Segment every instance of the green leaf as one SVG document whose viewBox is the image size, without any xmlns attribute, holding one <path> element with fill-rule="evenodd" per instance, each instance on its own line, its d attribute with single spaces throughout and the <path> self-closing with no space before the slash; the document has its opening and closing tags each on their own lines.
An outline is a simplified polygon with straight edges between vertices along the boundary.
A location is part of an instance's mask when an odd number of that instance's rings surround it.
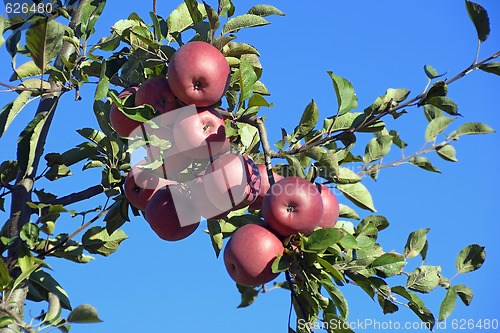
<svg viewBox="0 0 500 333">
<path fill-rule="evenodd" d="M 344 282 L 346 281 L 342 273 L 334 267 L 334 266 L 324 259 L 318 256 L 317 258 L 317 262 L 332 276 L 337 283 Z"/>
<path fill-rule="evenodd" d="M 363 209 L 369 210 L 376 213 L 376 209 L 374 208 L 373 201 L 372 197 L 368 190 L 363 184 L 359 183 L 353 184 L 341 184 L 337 186 L 337 189 L 341 191 L 345 196 L 357 206 Z"/>
<path fill-rule="evenodd" d="M 321 285 L 324 287 L 330 296 L 335 305 L 339 311 L 339 314 L 345 319 L 348 317 L 349 311 L 347 302 L 341 291 L 330 281 L 332 280 L 321 279 L 323 280 L 320 280 Z"/>
<path fill-rule="evenodd" d="M 105 5 L 106 1 L 96 0 L 88 1 L 83 4 L 82 9 L 80 20 L 80 24 L 77 31 L 76 36 L 84 40 L 87 40 L 89 36 L 93 34 L 94 26 L 103 10 Z"/>
<path fill-rule="evenodd" d="M 420 266 L 415 269 L 410 275 L 407 280 L 406 287 L 411 290 L 420 292 L 424 293 L 428 293 L 435 289 L 438 285 L 440 281 L 441 266 Z"/>
<path fill-rule="evenodd" d="M 219 0 L 219 14 L 221 17 L 225 17 L 229 18 L 230 17 L 234 14 L 235 10 L 235 6 L 233 4 L 231 0 Z"/>
<path fill-rule="evenodd" d="M 339 204 L 339 217 L 352 219 L 356 220 L 360 220 L 360 218 L 358 214 L 357 214 L 355 210 L 343 204 Z"/>
<path fill-rule="evenodd" d="M 389 223 L 385 217 L 380 215 L 372 215 L 364 218 L 360 224 L 363 224 L 371 222 L 375 227 L 378 231 L 380 231 L 387 228 L 389 225 Z"/>
<path fill-rule="evenodd" d="M 260 55 L 257 49 L 254 47 L 248 44 L 244 43 L 229 42 L 228 41 L 227 46 L 229 48 L 229 52 L 227 54 L 228 57 L 237 57 L 237 58 L 243 55 L 249 54 L 253 54 L 258 56 Z"/>
<path fill-rule="evenodd" d="M 239 72 L 239 80 L 241 92 L 240 97 L 240 104 L 245 100 L 249 99 L 253 94 L 254 86 L 257 80 L 257 76 L 252 66 L 246 61 L 242 60 L 240 63 Z"/>
<path fill-rule="evenodd" d="M 18 161 L 4 161 L 0 166 L 0 185 L 9 183 L 14 180 L 16 179 L 18 170 Z"/>
<path fill-rule="evenodd" d="M 460 285 L 455 285 L 450 288 L 454 289 L 456 293 L 460 298 L 465 305 L 468 306 L 470 305 L 473 297 L 473 293 L 472 289 L 462 284 L 458 284 Z"/>
<path fill-rule="evenodd" d="M 270 5 L 256 5 L 249 9 L 248 14 L 251 14 L 263 17 L 272 15 L 276 15 L 285 16 L 283 12 L 276 8 Z"/>
<path fill-rule="evenodd" d="M 393 137 L 390 135 L 382 135 L 375 138 L 371 139 L 365 148 L 365 153 L 363 157 L 363 161 L 367 164 L 380 159 L 388 154 L 392 145 L 393 141 Z"/>
<path fill-rule="evenodd" d="M 45 65 L 55 59 L 62 49 L 64 33 L 65 30 L 62 24 L 50 18 L 40 18 L 30 27 L 26 33 L 26 45 L 30 52 L 35 63 L 40 69 L 44 69 Z"/>
<path fill-rule="evenodd" d="M 303 113 L 299 124 L 294 130 L 292 137 L 292 143 L 296 143 L 307 135 L 307 134 L 313 130 L 318 120 L 319 112 L 316 104 L 314 100 L 312 100 L 305 109 Z"/>
<path fill-rule="evenodd" d="M 391 291 L 406 298 L 409 302 L 409 306 L 412 311 L 427 325 L 429 329 L 433 328 L 435 323 L 435 319 L 432 314 L 417 295 L 407 290 L 401 286 L 396 286 L 391 288 Z"/>
<path fill-rule="evenodd" d="M 461 115 L 456 111 L 458 111 L 458 107 L 456 103 L 451 99 L 447 97 L 441 96 L 436 96 L 428 99 L 427 102 L 428 103 L 434 106 L 451 115 Z"/>
<path fill-rule="evenodd" d="M 125 234 L 123 230 L 118 230 L 114 231 L 110 236 L 105 227 L 96 226 L 91 228 L 83 235 L 82 239 L 82 243 L 85 248 L 89 253 L 98 254 L 105 256 L 108 256 L 116 251 L 120 245 L 122 241 L 128 238 Z"/>
<path fill-rule="evenodd" d="M 466 0 L 465 2 L 467 11 L 471 20 L 475 26 L 479 41 L 483 42 L 489 37 L 490 31 L 490 25 L 488 15 L 486 10 L 480 5 L 472 1 Z"/>
<path fill-rule="evenodd" d="M 106 145 L 105 140 L 106 142 L 106 135 L 103 133 L 97 130 L 90 128 L 83 128 L 76 131 L 85 138 L 93 142 L 103 149 Z"/>
<path fill-rule="evenodd" d="M 44 126 L 47 118 L 47 114 L 37 114 L 34 118 L 26 127 L 22 132 L 18 140 L 18 146 L 17 159 L 19 162 L 19 169 L 24 178 L 30 170 L 35 158 L 35 153 L 38 142 L 39 137 Z"/>
<path fill-rule="evenodd" d="M 272 266 L 271 266 L 273 274 L 274 273 L 279 273 L 285 271 L 287 271 L 290 266 L 292 262 L 292 258 L 289 256 L 285 256 L 281 253 L 279 253 L 278 257 L 274 260 Z"/>
<path fill-rule="evenodd" d="M 411 159 L 408 162 L 421 168 L 425 170 L 435 172 L 440 173 L 439 169 L 435 168 L 437 167 L 432 166 L 431 162 L 427 158 L 423 157 L 415 157 Z"/>
<path fill-rule="evenodd" d="M 10 81 L 14 81 L 17 80 L 31 77 L 36 76 L 43 74 L 41 69 L 37 66 L 33 60 L 31 60 L 24 63 L 18 67 L 10 77 Z M 46 64 L 45 68 L 45 72 L 49 71 L 53 67 Z"/>
<path fill-rule="evenodd" d="M 486 72 L 496 74 L 496 75 L 500 75 L 500 62 L 490 62 L 479 66 L 479 70 L 480 69 Z"/>
<path fill-rule="evenodd" d="M 199 4 L 196 0 L 184 0 L 184 2 L 192 19 L 195 24 L 203 20 L 204 19 L 204 15 L 202 14 L 198 8 Z"/>
<path fill-rule="evenodd" d="M 0 48 L 5 42 L 5 38 L 4 40 L 3 34 L 5 26 L 5 15 L 1 15 L 0 18 Z"/>
<path fill-rule="evenodd" d="M 347 80 L 339 76 L 335 75 L 330 71 L 327 72 L 330 77 L 331 77 L 337 97 L 338 105 L 338 114 L 342 115 L 348 112 L 353 109 L 357 108 L 357 102 L 358 100 L 353 87 L 351 83 Z"/>
<path fill-rule="evenodd" d="M 426 128 L 425 137 L 426 142 L 430 142 L 435 140 L 436 136 L 441 133 L 448 127 L 450 123 L 456 119 L 457 118 L 441 117 L 437 117 L 439 118 L 432 119 Z"/>
<path fill-rule="evenodd" d="M 328 325 L 325 325 L 325 328 L 328 333 L 355 333 L 354 331 L 350 329 L 351 325 L 348 321 L 338 316 L 333 312 L 335 311 L 324 311 L 323 316 L 323 321 L 324 323 L 328 323 Z M 302 332 L 309 332 L 309 330 L 305 331 L 299 331 Z"/>
<path fill-rule="evenodd" d="M 484 248 L 484 247 L 474 244 L 466 247 L 461 250 L 458 255 L 456 259 L 456 268 L 459 273 L 465 273 L 469 272 L 474 271 L 480 268 L 484 262 L 486 254 Z"/>
<path fill-rule="evenodd" d="M 238 304 L 238 308 L 241 308 L 246 307 L 252 304 L 256 299 L 259 292 L 259 291 L 252 287 L 248 287 L 237 284 L 238 289 L 241 294 L 241 302 L 239 306 Z"/>
<path fill-rule="evenodd" d="M 28 102 L 31 96 L 31 91 L 23 91 L 17 96 L 15 100 L 6 105 L 0 112 L 0 137 L 4 135 L 8 127 L 14 119 L 22 109 Z"/>
<path fill-rule="evenodd" d="M 438 117 L 444 117 L 444 113 L 438 108 L 430 104 L 425 104 L 423 107 L 424 111 L 424 114 L 426 118 L 429 122 L 433 119 L 434 119 Z"/>
<path fill-rule="evenodd" d="M 221 226 L 219 222 L 220 221 L 208 219 L 207 222 L 208 230 L 211 238 L 212 244 L 213 247 L 216 253 L 216 257 L 218 258 L 223 245 L 223 236 Z"/>
<path fill-rule="evenodd" d="M 449 317 L 453 311 L 455 307 L 456 304 L 457 294 L 453 287 L 449 288 L 445 296 L 445 297 L 440 306 L 438 321 L 442 321 Z"/>
<path fill-rule="evenodd" d="M 81 304 L 74 309 L 68 316 L 68 322 L 81 323 L 91 323 L 102 322 L 98 315 L 97 310 L 92 306 L 88 304 Z"/>
<path fill-rule="evenodd" d="M 392 141 L 395 145 L 401 149 L 405 149 L 408 146 L 406 142 L 402 141 L 399 135 L 399 132 L 398 132 L 394 130 L 390 130 L 389 133 L 392 137 Z"/>
<path fill-rule="evenodd" d="M 149 14 L 153 22 L 154 30 L 156 37 L 159 42 L 163 41 L 166 37 L 168 33 L 168 27 L 166 22 L 162 17 L 158 16 L 155 12 L 151 11 Z"/>
<path fill-rule="evenodd" d="M 429 65 L 425 65 L 424 67 L 424 71 L 426 75 L 430 80 L 441 77 L 442 76 L 446 74 L 447 73 L 442 74 L 438 74 L 436 70 L 431 66 Z"/>
<path fill-rule="evenodd" d="M 330 228 L 322 229 L 322 228 L 314 231 L 307 238 L 306 236 L 304 244 L 305 250 L 320 251 L 324 250 L 340 241 L 344 237 L 344 233 L 340 230 L 335 228 Z"/>
<path fill-rule="evenodd" d="M 379 304 L 383 311 L 384 315 L 397 312 L 399 310 L 398 306 L 385 298 L 379 295 L 377 295 L 377 299 Z"/>
<path fill-rule="evenodd" d="M 50 181 L 54 181 L 61 178 L 73 175 L 70 170 L 66 165 L 61 165 L 57 164 L 59 165 L 54 165 L 46 172 L 44 176 Z"/>
<path fill-rule="evenodd" d="M 384 278 L 392 276 L 398 274 L 400 274 L 406 264 L 404 256 L 400 254 L 394 253 L 384 253 L 374 261 L 373 261 L 369 267 L 376 269 L 377 275 Z"/>
<path fill-rule="evenodd" d="M 446 144 L 446 145 L 436 148 L 436 153 L 445 160 L 448 161 L 454 162 L 458 162 L 457 158 L 456 157 L 456 151 L 454 147 L 449 144 Z"/>
<path fill-rule="evenodd" d="M 2 259 L 0 259 L 0 286 L 3 289 L 8 287 L 8 285 L 14 281 L 10 276 L 8 269 L 6 265 Z"/>
<path fill-rule="evenodd" d="M 412 232 L 408 237 L 407 242 L 404 249 L 404 256 L 407 258 L 412 258 L 416 256 L 423 250 L 425 245 L 427 241 L 426 236 L 430 228 L 420 229 Z"/>
<path fill-rule="evenodd" d="M 55 294 L 59 299 L 63 308 L 71 310 L 70 302 L 67 294 L 62 288 L 56 280 L 49 274 L 40 269 L 30 274 L 29 278 L 29 282 L 43 295 L 45 300 L 48 300 L 48 292 Z"/>
<path fill-rule="evenodd" d="M 294 176 L 302 178 L 305 178 L 305 175 L 304 170 L 300 162 L 296 156 L 290 155 L 288 155 L 284 157 L 286 158 L 286 159 L 289 164 L 291 170 Z"/>
<path fill-rule="evenodd" d="M 413 304 L 418 308 L 426 307 L 422 301 L 417 295 L 403 287 L 404 286 L 396 286 L 391 288 L 391 291 L 403 297 Z"/>
<path fill-rule="evenodd" d="M 228 21 L 222 28 L 222 36 L 227 34 L 236 32 L 241 29 L 251 27 L 255 27 L 270 24 L 270 22 L 259 16 L 252 14 L 245 14 L 233 18 Z"/>
<path fill-rule="evenodd" d="M 449 137 L 450 138 L 458 137 L 462 135 L 482 134 L 493 133 L 495 132 L 492 128 L 485 124 L 476 122 L 470 122 L 462 125 L 455 131 L 450 134 Z"/>
<path fill-rule="evenodd" d="M 357 183 L 363 180 L 364 179 L 359 176 L 355 173 L 355 172 L 348 168 L 343 167 L 339 167 L 337 175 L 333 176 L 332 179 L 336 184 L 352 184 Z"/>
</svg>

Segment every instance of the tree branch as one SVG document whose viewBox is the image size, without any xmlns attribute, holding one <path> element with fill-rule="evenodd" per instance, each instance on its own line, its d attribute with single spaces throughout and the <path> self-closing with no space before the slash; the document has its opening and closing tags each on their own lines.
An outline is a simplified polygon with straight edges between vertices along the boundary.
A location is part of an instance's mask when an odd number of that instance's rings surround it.
<svg viewBox="0 0 500 333">
<path fill-rule="evenodd" d="M 42 97 L 36 111 L 35 116 L 42 114 L 47 116 L 36 145 L 34 157 L 32 165 L 28 165 L 28 172 L 27 176 L 19 172 L 15 184 L 12 188 L 12 199 L 9 223 L 8 228 L 8 237 L 16 237 L 24 225 L 29 221 L 32 211 L 26 203 L 30 201 L 39 162 L 42 156 L 49 129 L 51 125 L 59 99 L 65 90 L 61 85 L 56 82 L 51 82 L 50 88 L 53 92 Z M 10 300 L 9 306 L 14 313 L 19 313 L 22 321 L 22 317 L 27 291 L 27 286 L 12 291 L 12 295 L 20 295 Z M 69 59 L 71 54 L 75 51 L 75 47 L 70 43 L 64 42 L 63 47 L 55 62 L 55 67 L 60 68 L 63 66 L 62 57 Z M 80 19 L 83 5 L 91 0 L 81 0 L 73 12 L 70 28 L 75 29 L 80 23 Z M 8 256 L 8 262 L 15 262 L 21 241 L 19 238 L 9 247 Z M 9 333 L 13 331 L 21 331 L 18 324 L 14 328 L 6 327 L 0 329 L 0 333 Z M 11 274 L 15 278 L 16 273 L 12 270 Z M 0 317 L 7 315 L 4 313 Z"/>
</svg>

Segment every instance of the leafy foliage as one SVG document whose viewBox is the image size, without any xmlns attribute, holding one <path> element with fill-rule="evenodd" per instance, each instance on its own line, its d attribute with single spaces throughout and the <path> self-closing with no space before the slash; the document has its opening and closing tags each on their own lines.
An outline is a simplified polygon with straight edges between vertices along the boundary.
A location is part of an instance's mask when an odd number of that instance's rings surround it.
<svg viewBox="0 0 500 333">
<path fill-rule="evenodd" d="M 458 162 L 452 143 L 462 135 L 494 133 L 488 125 L 475 122 L 462 124 L 448 135 L 444 134 L 459 116 L 457 104 L 448 95 L 449 84 L 475 69 L 499 75 L 499 63 L 491 61 L 497 54 L 482 62 L 476 62 L 454 78 L 436 82 L 421 94 L 409 99 L 410 91 L 403 88 L 389 88 L 370 105 L 358 111 L 358 98 L 352 84 L 346 79 L 329 72 L 338 104 L 336 114 L 319 122 L 320 113 L 314 99 L 308 104 L 292 132 L 282 129 L 282 139 L 274 144 L 278 151 L 271 150 L 261 125 L 266 120 L 259 116 L 260 108 L 274 106 L 266 98 L 271 94 L 261 80 L 263 70 L 258 49 L 249 43 L 235 41 L 240 30 L 269 25 L 268 16 L 285 14 L 273 6 L 259 4 L 238 16 L 232 0 L 218 1 L 218 8 L 192 0 L 182 2 L 166 19 L 151 11 L 149 24 L 135 13 L 113 24 L 109 35 L 102 38 L 88 50 L 87 43 L 106 4 L 104 0 L 78 1 L 79 11 L 73 11 L 74 0 L 65 5 L 56 0 L 53 15 L 72 19 L 68 27 L 51 18 L 34 14 L 27 18 L 0 19 L 1 31 L 12 30 L 8 38 L 0 37 L 0 45 L 5 44 L 12 57 L 13 74 L 10 81 L 21 81 L 13 90 L 20 93 L 0 111 L 0 137 L 4 134 L 14 119 L 32 99 L 41 96 L 40 109 L 19 136 L 17 161 L 3 161 L 0 167 L 0 188 L 21 188 L 27 180 L 34 181 L 44 142 L 61 94 L 78 89 L 92 78 L 98 79 L 92 108 L 100 129 L 84 128 L 76 130 L 86 141 L 64 152 L 49 152 L 44 157 L 47 169 L 41 174 L 50 181 L 72 176 L 78 163 L 85 162 L 80 172 L 95 168 L 102 169 L 96 187 L 61 197 L 32 188 L 22 188 L 28 193 L 34 192 L 40 201 L 32 203 L 26 196 L 23 203 L 29 208 L 28 220 L 20 223 L 16 233 L 4 227 L 0 238 L 2 253 L 10 251 L 0 262 L 0 287 L 6 303 L 13 291 L 27 288 L 27 300 L 48 303 L 48 311 L 39 318 L 46 325 L 69 331 L 69 323 L 101 322 L 96 309 L 86 304 L 76 306 L 66 319 L 61 318 L 61 309 L 72 310 L 68 295 L 54 278 L 42 268 L 47 267 L 44 260 L 48 255 L 84 264 L 95 258 L 87 254 L 110 256 L 127 237 L 121 228 L 129 219 L 129 209 L 135 215 L 141 214 L 130 205 L 123 193 L 123 181 L 130 169 L 131 150 L 145 143 L 119 137 L 108 120 L 112 102 L 129 118 L 145 124 L 159 113 L 151 106 L 133 107 L 130 100 L 120 101 L 115 89 L 139 85 L 149 78 L 168 76 L 168 61 L 187 36 L 213 44 L 226 57 L 231 70 L 229 85 L 224 97 L 228 111 L 220 109 L 227 118 L 226 134 L 237 151 L 267 163 L 269 158 L 280 159 L 275 169 L 283 176 L 295 175 L 313 181 L 319 177 L 342 193 L 356 208 L 340 205 L 340 220 L 334 228 L 318 229 L 309 235 L 293 235 L 284 241 L 285 250 L 271 266 L 275 273 L 283 272 L 286 280 L 273 286 L 290 291 L 297 321 L 315 323 L 319 320 L 346 323 L 349 313 L 348 302 L 340 290 L 348 284 L 356 286 L 379 304 L 384 314 L 397 312 L 400 304 L 407 307 L 432 329 L 437 319 L 415 293 L 429 293 L 440 287 L 447 289 L 439 310 L 438 321 L 448 318 L 456 306 L 457 295 L 466 306 L 472 302 L 472 290 L 463 284 L 451 285 L 451 280 L 441 276 L 441 266 L 425 265 L 429 228 L 413 231 L 400 252 L 386 251 L 378 241 L 379 233 L 390 225 L 383 215 L 360 216 L 377 212 L 374 199 L 363 181 L 366 174 L 376 180 L 382 168 L 408 163 L 432 172 L 440 172 L 424 154 L 433 151 L 447 161 Z M 407 146 L 396 130 L 388 129 L 382 119 L 390 114 L 396 120 L 414 106 L 420 107 L 429 122 L 424 132 L 425 146 L 410 156 L 403 153 Z M 216 256 L 220 255 L 225 239 L 242 226 L 249 223 L 264 224 L 260 212 L 243 208 L 217 220 L 208 220 L 208 231 Z M 457 275 L 480 269 L 485 259 L 485 249 L 475 244 L 462 249 L 455 260 Z M 476 29 L 479 43 L 485 42 L 491 32 L 486 10 L 476 3 L 466 0 L 466 9 Z M 65 206 L 102 193 L 107 197 L 106 205 L 83 212 L 68 210 Z M 266 288 L 238 287 L 242 308 L 251 305 Z M 58 226 L 69 217 L 83 219 L 82 225 L 71 234 L 56 232 Z M 383 165 L 383 161 L 394 145 L 402 151 L 402 159 Z M 370 135 L 362 156 L 355 156 L 351 150 L 366 134 Z M 445 75 L 426 64 L 424 71 L 429 83 Z M 409 260 L 420 255 L 424 262 L 411 272 L 404 272 Z M 13 316 L 0 317 L 0 327 L 14 324 L 22 326 Z M 389 277 L 407 276 L 405 285 L 389 286 Z M 153 136 L 147 144 L 162 149 L 167 143 Z M 18 66 L 15 59 L 20 52 L 32 59 Z M 311 326 L 300 328 L 297 323 L 296 332 L 312 332 Z M 11 212 L 12 220 L 20 220 L 21 210 Z M 22 40 L 21 27 L 25 23 L 30 24 Z M 195 173 L 202 168 L 194 163 L 188 171 Z M 5 210 L 3 193 L 0 197 L 0 209 Z M 72 12 L 81 12 L 80 17 L 69 17 Z M 361 166 L 361 172 L 354 172 L 354 166 Z M 90 221 L 86 221 L 87 214 L 95 215 Z M 102 217 L 102 225 L 92 225 Z M 80 241 L 74 239 L 84 231 Z M 31 215 L 38 217 L 29 222 Z"/>
</svg>

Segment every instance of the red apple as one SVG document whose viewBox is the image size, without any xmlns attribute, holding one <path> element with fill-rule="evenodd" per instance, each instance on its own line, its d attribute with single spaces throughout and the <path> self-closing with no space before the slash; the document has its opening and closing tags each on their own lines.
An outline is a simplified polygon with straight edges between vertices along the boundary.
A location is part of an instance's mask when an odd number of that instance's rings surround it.
<svg viewBox="0 0 500 333">
<path fill-rule="evenodd" d="M 142 83 L 137 92 L 135 98 L 135 105 L 138 106 L 146 104 L 150 105 L 161 114 L 161 125 L 167 125 L 172 123 L 175 119 L 175 112 L 170 112 L 177 109 L 180 106 L 178 101 L 171 90 L 167 79 L 163 77 L 157 77 L 148 79 Z"/>
<path fill-rule="evenodd" d="M 209 195 L 205 189 L 203 178 L 205 172 L 202 172 L 199 177 L 190 182 L 189 184 L 191 199 L 193 203 L 199 214 L 207 219 L 219 219 L 225 217 L 229 211 L 224 211 L 219 209 L 213 205 L 209 198 Z"/>
<path fill-rule="evenodd" d="M 309 234 L 317 227 L 321 219 L 323 212 L 323 202 L 320 194 L 315 185 L 304 179 L 299 177 L 289 177 L 281 180 L 272 185 L 265 196 L 262 206 L 262 211 L 264 219 L 268 224 L 270 228 L 282 236 L 287 237 L 296 233 Z"/>
<path fill-rule="evenodd" d="M 169 241 L 175 241 L 183 239 L 192 234 L 197 228 L 200 222 L 201 217 L 194 208 L 191 201 L 187 190 L 181 184 L 174 184 L 163 187 L 156 192 L 150 200 L 146 208 L 145 215 L 145 219 L 150 225 L 153 231 L 162 239 Z"/>
<path fill-rule="evenodd" d="M 259 170 L 251 158 L 247 156 L 234 154 L 226 154 L 220 156 L 212 163 L 207 167 L 205 175 L 203 178 L 205 190 L 209 195 L 209 199 L 215 207 L 222 211 L 227 211 L 239 209 L 247 206 L 254 202 L 257 197 L 260 188 L 261 178 Z"/>
<path fill-rule="evenodd" d="M 156 191 L 170 182 L 165 179 L 161 178 L 154 174 L 140 169 L 138 166 L 146 163 L 146 161 L 141 161 L 133 167 L 127 176 L 124 185 L 124 192 L 129 202 L 138 209 L 144 211 L 149 201 Z"/>
<path fill-rule="evenodd" d="M 168 80 L 173 93 L 180 100 L 189 106 L 193 104 L 199 107 L 204 107 L 212 105 L 220 100 L 223 96 L 228 86 L 230 78 L 230 68 L 227 61 L 222 53 L 215 47 L 205 42 L 199 41 L 194 41 L 181 46 L 174 54 L 170 60 L 168 71 Z"/>
<path fill-rule="evenodd" d="M 113 103 L 110 110 L 110 121 L 112 126 L 115 130 L 120 136 L 125 137 L 129 136 L 137 127 L 141 126 L 142 123 L 132 119 L 128 117 L 119 110 L 116 104 Z M 128 96 L 134 94 L 138 91 L 139 87 L 129 87 L 121 92 L 118 97 L 123 100 Z"/>
<path fill-rule="evenodd" d="M 158 170 L 166 179 L 168 176 L 172 176 L 186 169 L 191 164 L 193 160 L 189 157 L 179 151 L 178 147 L 174 143 L 170 148 L 164 151 L 161 156 L 163 162 L 162 166 Z"/>
<path fill-rule="evenodd" d="M 316 186 L 321 195 L 323 203 L 323 213 L 322 217 L 318 226 L 322 228 L 334 228 L 339 217 L 339 206 L 337 198 L 334 194 L 329 188 L 322 184 L 316 183 Z"/>
<path fill-rule="evenodd" d="M 273 273 L 271 267 L 274 260 L 278 257 L 279 253 L 283 253 L 284 249 L 282 243 L 272 232 L 261 226 L 256 224 L 247 224 L 236 230 L 225 247 L 224 254 L 224 262 L 227 270 L 232 279 L 237 283 L 244 286 L 259 286 L 272 280 L 278 276 L 278 273 Z"/>
<path fill-rule="evenodd" d="M 255 201 L 249 207 L 249 208 L 254 210 L 258 210 L 262 208 L 262 203 L 266 194 L 270 187 L 270 185 L 266 167 L 264 163 L 263 165 L 258 165 L 258 167 L 261 177 L 261 184 L 259 193 Z M 274 182 L 276 182 L 282 179 L 284 178 L 276 172 L 272 171 Z"/>
<path fill-rule="evenodd" d="M 179 151 L 188 156 L 195 159 L 202 159 L 213 158 L 227 148 L 225 132 L 225 125 L 223 120 L 219 113 L 211 108 L 201 108 L 185 107 L 174 122 L 173 129 L 173 134 L 174 140 Z"/>
</svg>

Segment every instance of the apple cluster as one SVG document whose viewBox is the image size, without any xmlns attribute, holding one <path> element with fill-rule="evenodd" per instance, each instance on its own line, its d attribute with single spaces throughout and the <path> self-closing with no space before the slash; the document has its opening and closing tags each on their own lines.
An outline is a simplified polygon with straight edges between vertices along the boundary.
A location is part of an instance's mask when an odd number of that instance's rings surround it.
<svg viewBox="0 0 500 333">
<path fill-rule="evenodd" d="M 224 251 L 224 262 L 230 276 L 239 284 L 247 286 L 257 286 L 270 281 L 277 276 L 270 267 L 278 256 L 284 253 L 284 241 L 292 235 L 299 234 L 308 235 L 317 227 L 325 228 L 334 227 L 339 216 L 339 207 L 336 197 L 326 186 L 297 177 L 284 178 L 273 171 L 273 185 L 269 181 L 268 172 L 265 165 L 258 165 L 248 156 L 230 152 L 230 143 L 225 134 L 225 120 L 213 106 L 220 102 L 228 87 L 230 76 L 230 69 L 227 61 L 220 51 L 208 43 L 196 41 L 181 46 L 169 61 L 168 78 L 160 77 L 148 79 L 139 86 L 126 89 L 117 96 L 122 99 L 133 98 L 134 106 L 151 105 L 158 116 L 153 121 L 154 125 L 131 119 L 114 104 L 110 111 L 110 122 L 120 136 L 131 138 L 141 137 L 146 143 L 147 156 L 144 160 L 133 166 L 124 183 L 124 192 L 129 202 L 139 210 L 143 211 L 145 219 L 157 235 L 164 240 L 175 241 L 187 237 L 197 229 L 202 217 L 209 219 L 222 219 L 232 211 L 248 207 L 252 211 L 259 211 L 263 218 L 262 223 L 244 225 L 233 233 Z M 167 144 L 150 144 L 152 137 Z"/>
<path fill-rule="evenodd" d="M 228 153 L 230 146 L 229 141 L 226 137 L 224 119 L 213 105 L 219 102 L 227 89 L 230 77 L 230 69 L 227 61 L 220 51 L 208 43 L 196 41 L 185 44 L 177 50 L 169 61 L 168 78 L 162 77 L 149 78 L 138 87 L 129 87 L 117 96 L 123 100 L 131 98 L 135 107 L 149 104 L 155 111 L 155 117 L 146 123 L 132 119 L 114 103 L 110 111 L 110 123 L 120 136 L 144 141 L 147 154 L 144 160 L 135 165 L 128 174 L 124 184 L 124 193 L 130 203 L 139 210 L 143 211 L 145 219 L 160 238 L 171 241 L 183 239 L 193 233 L 199 225 L 202 215 L 208 218 L 222 214 L 244 204 L 247 199 L 243 193 L 238 193 L 241 197 L 236 198 L 236 190 L 231 194 L 236 203 L 230 201 L 230 207 L 224 199 L 228 196 L 227 189 L 219 188 L 220 194 L 215 195 L 217 181 L 221 173 L 219 169 L 229 167 L 234 170 L 233 174 L 240 176 L 252 175 L 251 169 L 256 167 L 250 158 Z M 201 166 L 205 161 L 209 161 L 208 166 L 188 181 L 179 181 L 178 175 L 194 165 Z M 249 201 L 253 201 L 251 197 L 260 185 L 260 176 L 252 178 L 253 192 L 249 189 Z M 161 144 L 150 144 L 155 140 Z M 240 163 L 240 169 L 235 168 Z"/>
<path fill-rule="evenodd" d="M 290 177 L 284 178 L 273 172 L 274 184 L 270 185 L 267 177 L 263 176 L 258 200 L 250 205 L 250 209 L 260 209 L 264 220 L 262 225 L 254 224 L 248 224 L 236 230 L 227 244 L 224 253 L 224 260 L 227 271 L 234 281 L 241 285 L 248 286 L 259 286 L 272 280 L 279 275 L 272 271 L 272 264 L 284 250 L 283 242 L 293 235 L 299 234 L 308 235 L 318 228 L 331 228 L 335 226 L 339 216 L 339 204 L 333 192 L 323 184 L 313 183 L 299 177 Z M 267 168 L 263 165 L 259 167 L 264 176 Z"/>
</svg>

